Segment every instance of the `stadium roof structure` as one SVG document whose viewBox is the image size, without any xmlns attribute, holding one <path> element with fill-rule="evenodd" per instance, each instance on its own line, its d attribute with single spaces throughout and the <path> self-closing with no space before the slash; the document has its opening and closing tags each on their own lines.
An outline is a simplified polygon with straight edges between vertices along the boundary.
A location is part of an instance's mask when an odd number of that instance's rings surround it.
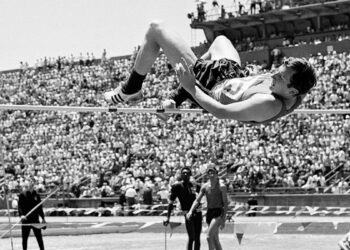
<svg viewBox="0 0 350 250">
<path fill-rule="evenodd" d="M 292 22 L 300 20 L 313 19 L 329 16 L 342 16 L 349 20 L 350 16 L 350 0 L 337 0 L 339 1 L 323 2 L 321 1 L 316 3 L 285 9 L 274 10 L 257 14 L 242 15 L 237 17 L 235 17 L 229 14 L 229 18 L 204 21 L 198 21 L 198 19 L 193 19 L 191 25 L 192 29 L 202 29 L 207 33 L 210 29 L 212 32 L 230 29 L 243 29 L 249 26 L 254 27 L 252 26 L 275 25 L 284 22 Z"/>
</svg>

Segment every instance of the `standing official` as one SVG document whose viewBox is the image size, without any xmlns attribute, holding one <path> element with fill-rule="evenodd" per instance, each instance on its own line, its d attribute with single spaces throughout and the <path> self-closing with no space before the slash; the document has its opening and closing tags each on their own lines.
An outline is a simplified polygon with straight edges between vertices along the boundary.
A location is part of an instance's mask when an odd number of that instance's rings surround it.
<svg viewBox="0 0 350 250">
<path fill-rule="evenodd" d="M 181 181 L 177 182 L 172 185 L 171 190 L 168 208 L 167 219 L 163 222 L 166 227 L 169 223 L 170 218 L 173 207 L 174 202 L 178 197 L 181 207 L 182 211 L 186 214 L 190 209 L 192 204 L 196 198 L 196 185 L 190 181 L 191 171 L 189 167 L 185 167 L 181 169 Z M 192 250 L 194 244 L 194 250 L 200 250 L 200 237 L 202 226 L 202 213 L 198 208 L 194 209 L 192 214 L 191 219 L 185 221 L 187 233 L 188 235 L 187 250 Z"/>
<path fill-rule="evenodd" d="M 27 250 L 27 243 L 31 228 L 32 229 L 37 240 L 40 250 L 44 250 L 44 245 L 41 231 L 41 227 L 38 226 L 39 222 L 39 215 L 42 219 L 42 223 L 45 224 L 46 222 L 44 216 L 43 210 L 41 205 L 29 214 L 27 214 L 41 202 L 40 197 L 34 189 L 34 184 L 32 180 L 29 180 L 24 183 L 23 188 L 23 192 L 19 195 L 18 208 L 19 215 L 21 219 L 22 225 L 22 244 L 23 250 Z"/>
</svg>

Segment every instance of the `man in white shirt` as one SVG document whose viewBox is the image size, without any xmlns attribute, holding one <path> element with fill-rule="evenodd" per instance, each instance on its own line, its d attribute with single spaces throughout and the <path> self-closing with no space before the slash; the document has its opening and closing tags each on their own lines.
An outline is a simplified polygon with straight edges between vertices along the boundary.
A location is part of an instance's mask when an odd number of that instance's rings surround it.
<svg viewBox="0 0 350 250">
<path fill-rule="evenodd" d="M 135 190 L 133 185 L 129 185 L 126 190 L 125 196 L 126 198 L 126 202 L 129 209 L 132 208 L 132 207 L 136 202 L 137 193 L 136 190 Z"/>
<path fill-rule="evenodd" d="M 167 204 L 168 202 L 169 192 L 164 185 L 162 186 L 161 187 L 157 194 L 160 198 L 162 204 Z"/>
</svg>

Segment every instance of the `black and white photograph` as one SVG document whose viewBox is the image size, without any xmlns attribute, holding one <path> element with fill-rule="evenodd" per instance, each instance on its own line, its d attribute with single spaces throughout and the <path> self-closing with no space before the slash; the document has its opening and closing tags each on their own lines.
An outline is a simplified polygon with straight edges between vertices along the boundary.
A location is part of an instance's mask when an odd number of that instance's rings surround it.
<svg viewBox="0 0 350 250">
<path fill-rule="evenodd" d="M 2 0 L 0 4 L 0 238 L 0 250 L 253 250 L 350 250 L 350 0 L 30 0 Z"/>
</svg>

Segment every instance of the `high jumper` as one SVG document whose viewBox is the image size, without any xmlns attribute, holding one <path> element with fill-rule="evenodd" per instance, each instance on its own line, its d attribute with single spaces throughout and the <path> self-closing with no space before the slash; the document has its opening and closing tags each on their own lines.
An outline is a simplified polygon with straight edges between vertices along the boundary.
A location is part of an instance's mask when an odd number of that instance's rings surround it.
<svg viewBox="0 0 350 250">
<path fill-rule="evenodd" d="M 276 71 L 263 74 L 248 75 L 246 70 L 242 68 L 239 55 L 229 39 L 224 36 L 219 36 L 214 40 L 209 49 L 199 60 L 184 40 L 176 34 L 169 31 L 164 23 L 160 21 L 154 21 L 150 25 L 146 33 L 144 41 L 137 55 L 134 67 L 128 80 L 114 90 L 105 93 L 105 100 L 111 104 L 136 101 L 142 99 L 142 83 L 157 57 L 161 48 L 176 71 L 181 84 L 177 90 L 170 95 L 169 99 L 163 102 L 163 108 L 172 108 L 179 107 L 188 98 L 219 119 L 230 119 L 257 124 L 270 122 L 290 113 L 300 105 L 304 96 L 316 85 L 316 73 L 311 64 L 304 58 L 287 58 Z"/>
</svg>

